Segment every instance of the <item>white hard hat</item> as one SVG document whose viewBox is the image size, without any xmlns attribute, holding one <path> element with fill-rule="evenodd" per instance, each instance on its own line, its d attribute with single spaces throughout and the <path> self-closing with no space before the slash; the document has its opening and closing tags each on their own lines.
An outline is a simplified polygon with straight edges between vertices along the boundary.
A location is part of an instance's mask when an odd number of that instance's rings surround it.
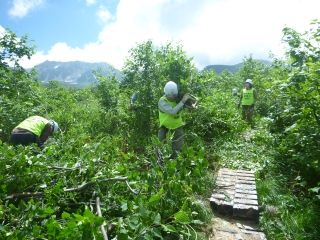
<svg viewBox="0 0 320 240">
<path fill-rule="evenodd" d="M 236 94 L 237 93 L 237 89 L 234 88 L 232 91 L 233 94 Z"/>
<path fill-rule="evenodd" d="M 178 93 L 178 88 L 176 84 L 177 83 L 172 82 L 174 81 L 171 81 L 167 82 L 164 88 L 164 93 L 167 95 L 177 95 Z"/>
<path fill-rule="evenodd" d="M 252 85 L 252 80 L 250 79 L 248 79 L 244 82 L 247 83 L 248 83 Z"/>
<path fill-rule="evenodd" d="M 56 122 L 53 120 L 49 120 L 49 121 L 53 127 L 53 133 L 57 131 L 59 127 L 57 123 L 58 122 Z"/>
</svg>

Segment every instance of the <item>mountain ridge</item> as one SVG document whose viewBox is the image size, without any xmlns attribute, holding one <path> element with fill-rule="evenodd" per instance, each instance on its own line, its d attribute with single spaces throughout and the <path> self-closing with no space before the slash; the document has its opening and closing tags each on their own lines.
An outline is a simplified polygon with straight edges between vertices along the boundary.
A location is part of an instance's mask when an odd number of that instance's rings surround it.
<svg viewBox="0 0 320 240">
<path fill-rule="evenodd" d="M 97 83 L 97 80 L 95 76 L 92 71 L 97 70 L 103 76 L 111 75 L 115 74 L 119 80 L 123 79 L 123 76 L 120 70 L 114 68 L 109 64 L 105 62 L 95 62 L 71 61 L 67 62 L 53 61 L 46 61 L 39 64 L 34 67 L 38 73 L 36 76 L 41 82 L 45 84 L 52 80 L 56 80 L 65 85 L 72 85 L 76 87 L 86 87 L 94 83 Z M 206 66 L 202 71 L 210 70 L 214 70 L 218 74 L 222 73 L 223 71 L 228 70 L 233 73 L 236 73 L 243 64 L 244 62 L 233 65 L 225 65 L 219 64 Z M 264 60 L 257 60 L 267 65 L 271 65 L 271 62 Z M 27 69 L 25 70 L 29 71 L 32 69 Z"/>
<path fill-rule="evenodd" d="M 106 75 L 106 73 L 110 73 L 114 72 L 115 74 L 120 76 L 120 71 L 114 68 L 109 64 L 105 62 L 100 62 L 92 63 L 80 61 L 71 61 L 67 62 L 53 61 L 48 61 L 48 60 L 35 66 L 34 68 L 37 72 L 36 78 L 43 83 L 47 83 L 52 80 L 56 80 L 62 83 L 62 84 L 78 86 L 79 87 L 84 87 L 97 82 L 96 77 L 91 71 L 101 69 L 106 70 L 106 72 L 99 70 L 102 75 Z M 28 72 L 32 69 L 27 69 Z"/>
<path fill-rule="evenodd" d="M 223 65 L 221 64 L 209 65 L 204 68 L 203 71 L 212 70 L 216 71 L 214 72 L 218 74 L 219 74 L 226 70 L 228 70 L 233 73 L 234 73 L 238 72 L 239 68 L 244 64 L 242 63 L 244 62 L 233 65 Z M 254 61 L 259 61 L 266 65 L 271 65 L 271 62 L 266 60 L 256 60 Z"/>
</svg>

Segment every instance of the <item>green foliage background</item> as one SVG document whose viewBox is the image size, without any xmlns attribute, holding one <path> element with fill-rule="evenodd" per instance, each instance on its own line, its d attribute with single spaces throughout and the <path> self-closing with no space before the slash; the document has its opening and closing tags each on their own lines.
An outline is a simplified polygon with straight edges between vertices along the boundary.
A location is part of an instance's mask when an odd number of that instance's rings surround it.
<svg viewBox="0 0 320 240">
<path fill-rule="evenodd" d="M 117 81 L 116 74 L 106 75 L 97 70 L 98 86 L 81 89 L 68 88 L 53 80 L 44 88 L 34 77 L 36 72 L 27 73 L 18 63 L 23 56 L 31 57 L 35 49 L 25 36 L 19 38 L 8 28 L 0 41 L 0 154 L 0 221 L 0 237 L 8 239 L 103 239 L 99 226 L 106 225 L 114 230 L 108 230 L 110 239 L 208 239 L 210 232 L 207 227 L 212 223 L 213 215 L 207 200 L 214 189 L 214 175 L 220 167 L 250 169 L 256 172 L 260 205 L 277 205 L 276 217 L 265 210 L 260 214 L 260 228 L 265 231 L 269 239 L 315 239 L 319 236 L 318 221 L 320 193 L 319 132 L 320 118 L 320 52 L 317 46 L 320 34 L 320 23 L 313 20 L 310 32 L 300 33 L 285 27 L 283 41 L 287 49 L 283 59 L 274 58 L 272 66 L 267 66 L 249 56 L 243 59 L 244 63 L 237 73 L 225 71 L 218 75 L 212 71 L 198 71 L 179 43 L 169 42 L 161 46 L 155 46 L 151 40 L 138 44 L 130 50 L 122 71 L 125 77 L 122 82 Z M 197 111 L 183 110 L 185 143 L 183 151 L 178 159 L 169 162 L 170 144 L 162 144 L 157 140 L 158 120 L 157 105 L 165 84 L 170 79 L 179 85 L 180 99 L 184 93 L 191 92 L 200 99 Z M 60 131 L 48 141 L 44 150 L 40 151 L 34 146 L 13 148 L 6 143 L 12 129 L 23 120 L 31 115 L 38 115 L 53 119 L 59 123 Z M 237 97 L 230 94 L 233 88 L 241 90 L 246 78 L 252 79 L 259 95 L 254 121 L 251 125 L 241 120 Z M 132 112 L 128 110 L 130 98 L 135 91 L 139 94 Z M 102 208 L 102 216 L 97 216 L 98 205 Z M 13 63 L 13 67 L 9 67 L 7 59 Z M 163 162 L 159 163 L 159 155 Z"/>
</svg>

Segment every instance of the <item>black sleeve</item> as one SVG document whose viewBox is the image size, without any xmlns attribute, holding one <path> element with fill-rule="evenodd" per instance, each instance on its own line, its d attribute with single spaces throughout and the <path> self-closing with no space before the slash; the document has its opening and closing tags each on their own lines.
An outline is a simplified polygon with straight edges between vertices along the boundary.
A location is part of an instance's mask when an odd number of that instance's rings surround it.
<svg viewBox="0 0 320 240">
<path fill-rule="evenodd" d="M 37 136 L 36 137 L 36 142 L 39 148 L 42 150 L 44 149 L 44 145 L 40 138 Z"/>
</svg>

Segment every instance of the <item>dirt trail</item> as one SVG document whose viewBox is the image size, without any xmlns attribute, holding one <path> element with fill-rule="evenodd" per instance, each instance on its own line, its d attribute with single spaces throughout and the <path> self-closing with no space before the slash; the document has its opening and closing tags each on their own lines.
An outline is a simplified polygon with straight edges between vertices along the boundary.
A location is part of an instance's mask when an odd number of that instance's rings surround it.
<svg viewBox="0 0 320 240">
<path fill-rule="evenodd" d="M 258 231 L 258 222 L 248 219 L 235 218 L 228 216 L 223 216 L 215 212 L 214 222 L 212 228 L 212 234 L 209 240 L 266 240 L 265 233 Z M 243 137 L 248 140 L 252 137 L 257 130 L 251 130 L 244 133 Z"/>
<path fill-rule="evenodd" d="M 242 219 L 234 219 L 229 217 L 225 217 L 216 215 L 213 226 L 213 232 L 211 237 L 210 240 L 266 240 L 265 235 L 257 230 L 258 226 L 258 223 L 253 221 Z"/>
</svg>

